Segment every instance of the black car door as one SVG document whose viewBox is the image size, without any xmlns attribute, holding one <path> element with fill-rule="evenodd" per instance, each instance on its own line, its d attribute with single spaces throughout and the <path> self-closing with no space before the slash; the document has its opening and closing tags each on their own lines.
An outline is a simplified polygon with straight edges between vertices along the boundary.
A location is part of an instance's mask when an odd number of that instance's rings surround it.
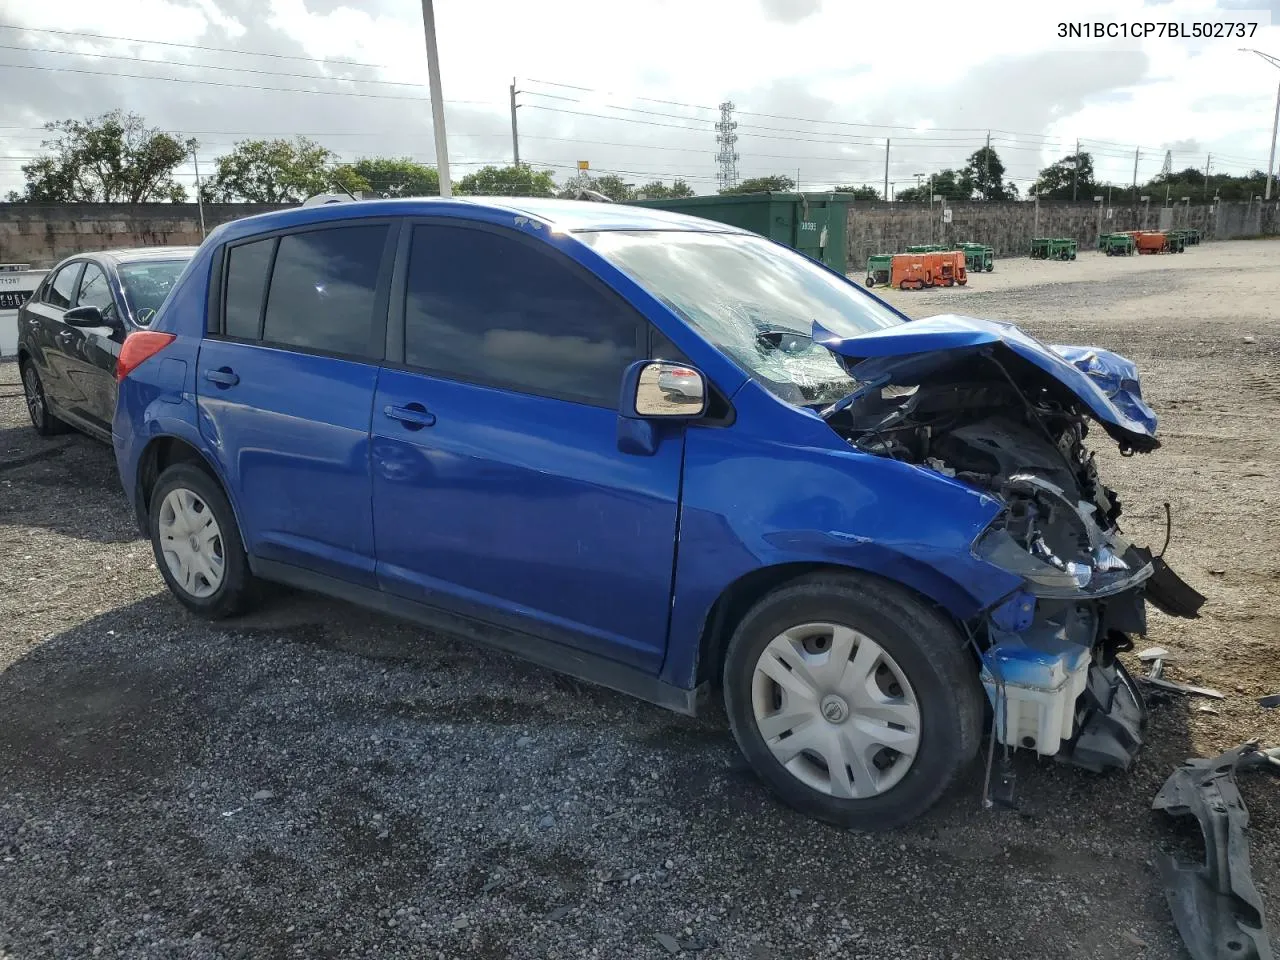
<svg viewBox="0 0 1280 960">
<path fill-rule="evenodd" d="M 70 341 L 78 338 L 62 320 L 63 315 L 73 304 L 80 274 L 83 268 L 82 260 L 62 265 L 44 288 L 39 300 L 33 298 L 26 306 L 25 322 L 28 327 L 27 334 L 47 401 L 59 413 L 69 411 L 73 404 L 70 393 L 74 388 L 68 384 L 66 376 L 66 350 Z"/>
<path fill-rule="evenodd" d="M 116 400 L 115 367 L 125 332 L 122 305 L 118 302 L 108 275 L 99 264 L 91 262 L 86 265 L 80 281 L 75 307 L 95 307 L 101 312 L 105 322 L 102 326 L 72 328 L 79 337 L 70 341 L 66 359 L 68 376 L 75 384 L 77 396 L 81 398 L 82 406 L 75 411 L 94 430 L 109 436 Z"/>
</svg>

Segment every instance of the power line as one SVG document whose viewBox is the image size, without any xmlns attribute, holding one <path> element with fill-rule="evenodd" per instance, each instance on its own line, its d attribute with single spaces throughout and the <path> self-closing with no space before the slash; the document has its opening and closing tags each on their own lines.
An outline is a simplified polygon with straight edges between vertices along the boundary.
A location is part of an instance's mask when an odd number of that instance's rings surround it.
<svg viewBox="0 0 1280 960">
<path fill-rule="evenodd" d="M 138 75 L 64 67 L 24 64 L 0 63 L 0 68 L 28 69 L 145 80 L 156 80 L 230 88 L 297 93 L 327 96 L 340 96 L 405 101 L 426 104 L 430 102 L 428 97 L 409 97 L 351 91 L 323 90 L 313 90 L 295 87 L 280 87 L 206 80 L 148 75 Z M 495 105 L 497 101 L 447 101 L 456 104 Z"/>
<path fill-rule="evenodd" d="M 0 50 L 11 50 L 87 58 L 95 58 L 219 71 L 249 73 L 259 75 L 312 80 L 332 80 L 341 82 L 375 84 L 425 89 L 427 85 L 412 82 L 343 77 L 273 71 L 254 68 L 207 64 L 187 63 L 114 54 L 92 53 L 48 48 L 0 44 Z M 450 103 L 466 101 L 445 101 Z"/>
<path fill-rule="evenodd" d="M 43 33 L 102 40 L 171 47 L 175 48 L 273 58 L 278 59 L 340 64 L 350 66 L 380 69 L 390 69 L 389 65 L 381 64 L 360 63 L 354 61 L 242 50 L 230 48 L 181 43 L 169 41 L 133 38 L 45 28 L 39 28 L 0 23 L 0 28 L 26 32 Z"/>
</svg>

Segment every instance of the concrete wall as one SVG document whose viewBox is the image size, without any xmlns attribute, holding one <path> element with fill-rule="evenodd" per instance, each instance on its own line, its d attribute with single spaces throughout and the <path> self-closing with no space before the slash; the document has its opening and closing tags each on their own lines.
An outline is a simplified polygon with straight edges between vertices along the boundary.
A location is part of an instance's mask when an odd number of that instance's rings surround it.
<svg viewBox="0 0 1280 960">
<path fill-rule="evenodd" d="M 0 203 L 0 263 L 28 263 L 33 267 L 48 267 L 67 256 L 82 252 L 123 247 L 162 245 L 198 245 L 201 240 L 199 213 L 197 204 L 70 204 Z M 288 205 L 228 204 L 209 204 L 204 209 L 206 229 L 212 230 L 218 224 L 243 217 L 283 208 Z"/>
<path fill-rule="evenodd" d="M 993 246 L 997 257 L 1026 256 L 1033 236 L 1074 237 L 1084 250 L 1095 247 L 1098 229 L 1098 204 L 1040 204 L 1037 221 L 1036 203 L 1025 201 L 1010 203 L 965 203 L 952 205 L 953 223 L 941 224 L 941 204 L 935 204 L 931 215 L 929 204 L 854 202 L 848 213 L 848 255 L 850 272 L 858 275 L 870 254 L 902 251 L 909 244 L 973 240 Z M 28 263 L 35 267 L 47 267 L 69 255 L 85 251 L 144 245 L 197 245 L 201 238 L 196 204 L 0 204 L 0 263 Z M 1206 240 L 1280 234 L 1280 201 L 1266 203 L 1237 201 L 1172 209 L 1172 227 L 1198 227 Z M 1160 227 L 1160 207 L 1113 205 L 1108 221 L 1104 202 L 1103 232 Z M 227 221 L 283 208 L 288 205 L 210 204 L 204 208 L 207 229 Z"/>
<path fill-rule="evenodd" d="M 878 253 L 898 253 L 913 244 L 971 241 L 992 245 L 997 257 L 1027 256 L 1033 236 L 1074 237 L 1083 249 L 1094 250 L 1098 234 L 1098 204 L 1040 204 L 1024 201 L 1007 203 L 952 203 L 952 224 L 941 223 L 941 205 L 909 203 L 852 203 L 848 215 L 848 259 L 850 272 L 855 275 L 864 270 L 867 256 Z M 1236 201 L 1190 206 L 1179 204 L 1169 212 L 1173 228 L 1199 228 L 1203 239 L 1212 240 L 1280 234 L 1280 200 L 1267 203 Z M 1114 204 L 1109 209 L 1103 202 L 1102 233 L 1139 229 L 1160 229 L 1160 206 Z"/>
</svg>

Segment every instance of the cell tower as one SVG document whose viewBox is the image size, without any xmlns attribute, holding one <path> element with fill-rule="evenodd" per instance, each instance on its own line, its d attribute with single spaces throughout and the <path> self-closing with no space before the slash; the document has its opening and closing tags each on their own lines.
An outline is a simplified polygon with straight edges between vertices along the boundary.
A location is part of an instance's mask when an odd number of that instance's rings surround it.
<svg viewBox="0 0 1280 960">
<path fill-rule="evenodd" d="M 1171 176 L 1172 168 L 1172 151 L 1167 149 L 1160 175 L 1160 179 L 1167 179 Z"/>
<path fill-rule="evenodd" d="M 737 185 L 738 177 L 736 165 L 739 155 L 734 148 L 738 138 L 736 133 L 737 123 L 731 118 L 735 107 L 733 102 L 727 101 L 720 104 L 720 120 L 715 124 L 716 140 L 719 150 L 715 158 L 719 164 L 718 185 L 721 190 L 731 188 Z"/>
</svg>

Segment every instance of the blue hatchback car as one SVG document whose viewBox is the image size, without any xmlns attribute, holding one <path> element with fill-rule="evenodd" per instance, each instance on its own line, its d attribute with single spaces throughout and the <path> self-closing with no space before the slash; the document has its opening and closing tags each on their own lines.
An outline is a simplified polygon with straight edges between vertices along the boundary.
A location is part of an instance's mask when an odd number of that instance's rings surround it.
<svg viewBox="0 0 1280 960">
<path fill-rule="evenodd" d="M 796 808 L 833 823 L 867 829 L 894 827 L 927 810 L 976 754 L 988 715 L 994 741 L 1097 768 L 1127 767 L 1142 742 L 1142 698 L 1115 656 L 1145 630 L 1145 605 L 1192 617 L 1204 599 L 1118 529 L 1119 504 L 1083 444 L 1090 428 L 1132 453 L 1158 447 L 1134 365 L 1104 350 L 1046 346 L 1007 324 L 952 316 L 913 321 L 827 267 L 751 232 L 655 210 L 555 200 L 425 199 L 339 203 L 291 210 L 224 224 L 206 239 L 148 329 L 131 334 L 120 351 L 113 437 L 121 478 L 169 588 L 191 611 L 218 618 L 244 611 L 258 581 L 282 582 L 474 637 L 541 664 L 689 714 L 718 691 L 740 748 L 763 780 Z"/>
</svg>

